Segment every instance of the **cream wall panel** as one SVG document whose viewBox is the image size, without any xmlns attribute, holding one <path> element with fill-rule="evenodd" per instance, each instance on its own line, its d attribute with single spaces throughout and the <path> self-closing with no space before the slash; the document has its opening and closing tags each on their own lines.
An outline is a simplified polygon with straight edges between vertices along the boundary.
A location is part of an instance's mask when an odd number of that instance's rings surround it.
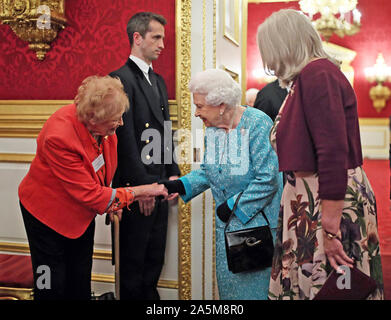
<svg viewBox="0 0 391 320">
<path fill-rule="evenodd" d="M 112 292 L 115 293 L 115 285 L 112 283 L 108 283 L 102 282 L 92 281 L 91 287 L 91 291 L 92 291 L 94 295 L 99 296 L 103 294 L 108 292 Z"/>
<path fill-rule="evenodd" d="M 19 201 L 17 192 L 19 184 L 25 175 L 29 167 L 27 164 L 5 163 L 0 163 L 0 203 L 2 203 L 0 217 L 0 242 L 27 242 L 22 217 L 19 206 Z"/>
<path fill-rule="evenodd" d="M 36 139 L 32 139 L 10 138 L 0 138 L 0 153 L 24 153 L 35 154 L 36 150 Z"/>
<path fill-rule="evenodd" d="M 192 299 L 212 299 L 213 259 L 213 208 L 211 198 L 211 193 L 209 190 L 203 195 L 199 195 L 191 201 L 192 211 L 191 260 L 192 290 Z M 217 0 L 192 1 L 192 31 L 191 40 L 192 44 L 191 49 L 191 74 L 193 75 L 204 70 L 216 67 L 215 48 L 215 28 L 214 23 L 217 19 L 215 12 Z M 202 161 L 204 145 L 203 125 L 202 121 L 194 116 L 195 107 L 192 102 L 191 110 L 192 150 L 196 147 L 199 151 L 199 159 Z M 192 162 L 192 170 L 198 169 L 201 162 Z"/>
<path fill-rule="evenodd" d="M 191 221 L 191 261 L 192 299 L 202 299 L 202 196 L 198 196 L 191 201 L 191 210 L 192 214 Z M 194 75 L 203 70 L 206 58 L 205 53 L 204 29 L 203 20 L 204 9 L 206 5 L 205 0 L 200 0 L 202 1 L 192 2 L 192 9 L 191 58 L 191 74 Z M 192 102 L 191 111 L 192 148 L 193 149 L 196 145 L 202 148 L 197 141 L 194 141 L 197 135 L 196 133 L 202 132 L 202 121 L 199 119 L 194 117 L 195 107 Z M 192 170 L 198 169 L 199 165 L 192 163 Z"/>
<path fill-rule="evenodd" d="M 231 41 L 224 36 L 224 10 L 230 10 L 230 7 L 224 5 L 224 1 L 228 2 L 231 1 L 237 1 L 238 3 L 237 10 L 239 11 L 232 13 L 235 18 L 235 22 L 238 23 L 239 33 L 242 36 L 242 0 L 217 0 L 217 36 L 216 40 L 217 48 L 216 52 L 217 64 L 218 67 L 223 69 L 226 68 L 234 72 L 238 75 L 240 80 L 241 74 L 241 49 L 242 41 L 241 36 L 239 36 L 238 43 L 237 45 Z"/>
<path fill-rule="evenodd" d="M 111 262 L 111 260 L 106 260 L 94 259 L 93 262 L 93 274 L 102 274 L 107 275 L 111 277 L 114 277 L 114 267 Z"/>
<path fill-rule="evenodd" d="M 361 143 L 362 145 L 363 156 L 368 158 L 375 159 L 389 159 L 390 131 L 388 124 L 366 124 L 368 125 L 362 124 L 360 126 Z"/>
<path fill-rule="evenodd" d="M 95 218 L 96 225 L 95 230 L 94 245 L 95 249 L 108 250 L 112 251 L 111 250 L 111 228 L 109 224 L 109 226 L 105 225 L 105 219 L 106 215 L 97 215 L 96 220 Z"/>
<path fill-rule="evenodd" d="M 167 240 L 166 244 L 165 261 L 162 271 L 160 279 L 169 280 L 173 280 L 178 281 L 178 225 L 177 204 L 173 203 L 174 204 L 170 204 L 168 221 Z M 163 296 L 162 298 L 167 299 Z"/>
</svg>

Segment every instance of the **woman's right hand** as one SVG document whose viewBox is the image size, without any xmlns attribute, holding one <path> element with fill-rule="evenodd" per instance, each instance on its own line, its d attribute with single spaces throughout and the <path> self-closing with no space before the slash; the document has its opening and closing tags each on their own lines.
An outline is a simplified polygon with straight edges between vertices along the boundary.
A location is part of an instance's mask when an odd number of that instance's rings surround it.
<svg viewBox="0 0 391 320">
<path fill-rule="evenodd" d="M 168 192 L 165 186 L 161 184 L 153 183 L 154 184 L 136 186 L 130 188 L 134 191 L 135 201 L 140 200 L 145 200 L 156 197 L 160 196 L 164 198 L 168 196 Z"/>
<path fill-rule="evenodd" d="M 125 207 L 129 209 L 129 205 L 135 201 L 146 201 L 149 203 L 148 207 L 152 206 L 152 210 L 154 205 L 149 202 L 154 201 L 154 197 L 162 197 L 162 199 L 167 198 L 168 194 L 167 190 L 164 185 L 160 185 L 156 183 L 148 185 L 143 185 L 132 187 L 121 188 L 117 188 L 116 195 L 111 205 L 106 212 L 109 213 L 119 210 Z"/>
</svg>

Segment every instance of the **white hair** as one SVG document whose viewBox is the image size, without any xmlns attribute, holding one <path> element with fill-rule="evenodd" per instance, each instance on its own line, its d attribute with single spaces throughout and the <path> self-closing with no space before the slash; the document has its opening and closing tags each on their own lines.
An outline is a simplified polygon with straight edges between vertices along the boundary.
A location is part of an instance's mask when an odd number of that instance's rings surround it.
<svg viewBox="0 0 391 320">
<path fill-rule="evenodd" d="M 205 100 L 206 103 L 211 106 L 218 106 L 223 103 L 230 107 L 234 107 L 240 104 L 242 93 L 239 84 L 225 71 L 218 69 L 209 69 L 198 73 L 191 78 L 188 88 L 189 88 L 190 92 L 198 94 L 206 95 Z"/>
</svg>

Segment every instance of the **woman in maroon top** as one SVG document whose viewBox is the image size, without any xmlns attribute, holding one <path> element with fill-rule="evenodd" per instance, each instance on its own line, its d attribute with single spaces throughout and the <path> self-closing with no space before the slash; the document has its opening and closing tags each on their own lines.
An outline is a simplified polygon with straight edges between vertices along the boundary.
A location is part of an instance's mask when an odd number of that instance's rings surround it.
<svg viewBox="0 0 391 320">
<path fill-rule="evenodd" d="M 325 282 L 332 269 L 346 271 L 355 264 L 360 270 L 374 279 L 378 288 L 367 298 L 374 299 L 383 299 L 383 284 L 377 223 L 375 196 L 362 167 L 362 157 L 355 92 L 339 68 L 339 64 L 324 51 L 320 37 L 307 17 L 298 11 L 288 9 L 274 13 L 258 28 L 258 42 L 264 68 L 273 72 L 279 79 L 281 86 L 289 88 L 289 93 L 276 119 L 270 135 L 271 142 L 278 155 L 280 171 L 286 172 L 288 177 L 282 197 L 276 248 L 273 264 L 269 292 L 269 299 L 313 299 Z"/>
</svg>

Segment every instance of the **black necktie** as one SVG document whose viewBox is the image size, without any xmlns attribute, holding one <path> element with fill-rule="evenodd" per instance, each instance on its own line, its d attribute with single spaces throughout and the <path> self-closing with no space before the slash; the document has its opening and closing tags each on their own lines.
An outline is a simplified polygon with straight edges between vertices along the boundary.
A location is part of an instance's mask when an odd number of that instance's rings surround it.
<svg viewBox="0 0 391 320">
<path fill-rule="evenodd" d="M 157 96 L 157 97 L 161 97 L 160 96 L 158 89 L 157 83 L 156 76 L 151 67 L 150 67 L 148 71 L 149 79 L 151 83 L 151 85 L 154 91 Z"/>
</svg>

